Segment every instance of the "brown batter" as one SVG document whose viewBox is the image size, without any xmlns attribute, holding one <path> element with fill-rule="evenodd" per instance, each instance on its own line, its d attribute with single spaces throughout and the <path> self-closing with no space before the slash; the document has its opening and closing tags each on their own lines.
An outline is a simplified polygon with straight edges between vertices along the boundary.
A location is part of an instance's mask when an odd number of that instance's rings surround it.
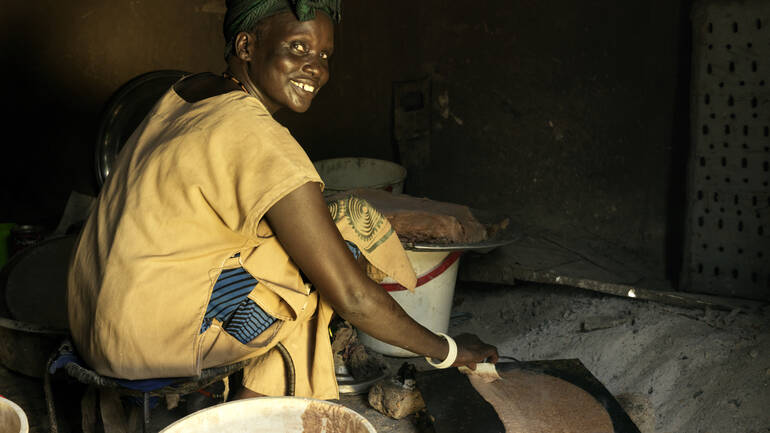
<svg viewBox="0 0 770 433">
<path fill-rule="evenodd" d="M 520 370 L 499 373 L 502 379 L 490 382 L 481 376 L 470 375 L 469 379 L 474 387 L 496 410 L 508 433 L 613 433 L 614 429 L 609 414 L 592 396 L 582 389 L 568 382 L 552 376 Z"/>
<path fill-rule="evenodd" d="M 303 426 L 303 433 L 369 433 L 369 431 L 355 415 L 342 406 L 321 404 L 319 403 L 310 403 L 306 409 L 302 416 Z"/>
<path fill-rule="evenodd" d="M 366 200 L 387 218 L 400 240 L 406 242 L 420 242 L 444 244 L 471 243 L 482 242 L 488 238 L 487 229 L 473 215 L 468 207 L 460 205 L 411 196 L 404 194 L 393 194 L 382 190 L 364 189 L 354 189 L 326 199 L 334 198 L 351 194 Z"/>
</svg>

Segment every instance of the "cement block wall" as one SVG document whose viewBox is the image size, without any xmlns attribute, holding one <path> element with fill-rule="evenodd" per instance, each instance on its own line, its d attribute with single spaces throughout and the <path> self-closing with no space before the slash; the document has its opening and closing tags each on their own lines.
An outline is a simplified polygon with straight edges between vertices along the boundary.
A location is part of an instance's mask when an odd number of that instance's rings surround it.
<svg viewBox="0 0 770 433">
<path fill-rule="evenodd" d="M 539 2 L 490 0 L 475 2 L 412 1 L 366 2 L 348 0 L 338 34 L 331 81 L 305 116 L 279 112 L 278 119 L 289 127 L 314 160 L 342 155 L 397 159 L 392 131 L 392 83 L 425 78 L 432 82 L 430 160 L 410 176 L 406 192 L 478 207 L 512 211 L 554 227 L 576 223 L 655 262 L 660 273 L 681 257 L 681 229 L 687 147 L 688 1 L 615 2 L 608 0 Z M 0 19 L 2 25 L 3 91 L 13 110 L 5 122 L 0 221 L 56 223 L 71 190 L 96 194 L 93 153 L 100 111 L 112 92 L 135 75 L 158 69 L 219 72 L 223 70 L 221 25 L 224 0 L 113 1 L 77 0 L 66 2 L 8 2 Z"/>
</svg>

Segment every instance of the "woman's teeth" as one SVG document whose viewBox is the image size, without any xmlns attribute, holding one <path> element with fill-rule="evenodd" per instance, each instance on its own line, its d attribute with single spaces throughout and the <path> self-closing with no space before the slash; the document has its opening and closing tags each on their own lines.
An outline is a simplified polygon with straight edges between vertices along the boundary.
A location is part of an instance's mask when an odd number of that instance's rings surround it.
<svg viewBox="0 0 770 433">
<path fill-rule="evenodd" d="M 292 80 L 290 80 L 291 84 L 298 88 L 299 88 L 307 92 L 312 93 L 315 91 L 315 87 L 311 85 Z"/>
</svg>

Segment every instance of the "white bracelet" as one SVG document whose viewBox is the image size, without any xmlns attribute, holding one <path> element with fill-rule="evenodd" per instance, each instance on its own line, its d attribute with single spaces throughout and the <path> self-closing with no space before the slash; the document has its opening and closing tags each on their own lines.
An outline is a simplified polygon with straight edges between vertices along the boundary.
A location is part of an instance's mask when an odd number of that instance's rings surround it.
<svg viewBox="0 0 770 433">
<path fill-rule="evenodd" d="M 456 342 L 449 336 L 445 334 L 441 333 L 436 334 L 442 337 L 447 341 L 449 348 L 447 356 L 445 360 L 439 363 L 433 361 L 432 357 L 426 357 L 426 360 L 429 364 L 438 369 L 443 369 L 448 368 L 452 366 L 456 360 L 458 352 Z"/>
</svg>

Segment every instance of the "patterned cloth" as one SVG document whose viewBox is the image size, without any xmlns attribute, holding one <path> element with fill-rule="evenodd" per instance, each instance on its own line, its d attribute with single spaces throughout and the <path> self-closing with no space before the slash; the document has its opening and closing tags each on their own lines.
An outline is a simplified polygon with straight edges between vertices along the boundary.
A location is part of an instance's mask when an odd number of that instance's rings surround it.
<svg viewBox="0 0 770 433">
<path fill-rule="evenodd" d="M 225 57 L 229 56 L 232 51 L 234 38 L 240 31 L 252 31 L 260 20 L 284 11 L 292 11 L 301 22 L 315 19 L 317 9 L 324 12 L 336 23 L 341 22 L 341 0 L 226 0 L 227 10 L 223 25 L 223 32 L 226 43 L 225 52 Z"/>
<path fill-rule="evenodd" d="M 341 198 L 337 196 L 327 199 L 327 205 L 334 221 L 343 238 L 350 244 L 354 244 L 370 264 L 406 288 L 413 291 L 416 286 L 417 279 L 412 266 L 404 251 L 400 241 L 388 220 L 367 201 L 354 195 L 350 194 Z"/>
</svg>

